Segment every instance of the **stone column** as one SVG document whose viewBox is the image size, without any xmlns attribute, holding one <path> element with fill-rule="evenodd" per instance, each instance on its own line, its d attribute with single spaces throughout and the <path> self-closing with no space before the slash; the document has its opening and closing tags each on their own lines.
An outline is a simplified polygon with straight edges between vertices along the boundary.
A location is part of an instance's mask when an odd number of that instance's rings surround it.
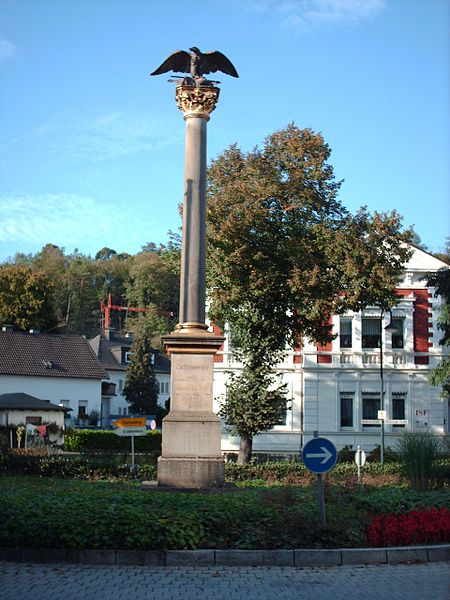
<svg viewBox="0 0 450 600">
<path fill-rule="evenodd" d="M 213 358 L 224 339 L 208 332 L 205 322 L 206 198 L 206 128 L 210 113 L 214 110 L 219 94 L 219 88 L 208 86 L 178 85 L 176 91 L 176 99 L 186 122 L 185 177 L 183 220 L 182 265 L 180 285 L 180 321 L 173 333 L 162 338 L 165 348 L 171 357 L 171 412 L 163 419 L 162 438 L 162 454 L 158 461 L 158 486 L 204 488 L 223 484 L 224 470 L 221 448 L 220 420 L 213 412 Z"/>
</svg>

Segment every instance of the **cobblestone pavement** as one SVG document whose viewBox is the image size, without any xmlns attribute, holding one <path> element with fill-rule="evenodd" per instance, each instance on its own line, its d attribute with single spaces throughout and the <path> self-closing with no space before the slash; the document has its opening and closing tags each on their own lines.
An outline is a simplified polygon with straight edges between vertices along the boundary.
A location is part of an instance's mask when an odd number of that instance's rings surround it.
<svg viewBox="0 0 450 600">
<path fill-rule="evenodd" d="M 116 600 L 141 599 L 164 600 L 325 600 L 450 600 L 449 586 L 450 580 L 448 564 L 442 563 L 326 567 L 318 568 L 270 567 L 131 567 L 57 564 L 34 564 L 1 562 L 0 567 L 0 600 Z"/>
</svg>

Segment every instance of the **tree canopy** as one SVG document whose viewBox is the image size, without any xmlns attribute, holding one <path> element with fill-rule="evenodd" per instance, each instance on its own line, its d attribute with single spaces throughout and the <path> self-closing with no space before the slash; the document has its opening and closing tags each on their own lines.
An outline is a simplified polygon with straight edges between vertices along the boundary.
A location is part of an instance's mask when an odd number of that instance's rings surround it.
<svg viewBox="0 0 450 600">
<path fill-rule="evenodd" d="M 8 281 L 14 274 L 23 280 L 23 285 L 27 285 L 27 302 L 33 306 L 28 311 L 34 327 L 40 326 L 41 330 L 76 333 L 91 336 L 98 334 L 101 328 L 102 318 L 100 303 L 110 295 L 113 304 L 128 307 L 148 308 L 150 312 L 143 319 L 141 313 L 121 311 L 112 314 L 112 326 L 116 329 L 125 329 L 134 333 L 146 328 L 156 335 L 171 332 L 178 313 L 179 271 L 176 260 L 179 255 L 179 242 L 172 232 L 168 246 L 148 243 L 139 254 L 133 255 L 118 252 L 111 248 L 105 247 L 98 251 L 94 258 L 82 254 L 76 250 L 71 254 L 66 254 L 63 248 L 48 243 L 35 255 L 17 254 L 12 261 L 0 265 L 2 282 L 3 295 L 8 289 L 9 299 L 19 283 Z M 19 328 L 28 328 L 29 319 L 15 319 L 6 305 L 0 314 L 1 318 Z M 36 320 L 35 307 L 42 302 L 42 291 L 45 290 L 47 318 Z M 35 281 L 40 277 L 51 283 L 43 286 L 42 290 L 28 284 L 32 274 Z M 21 296 L 16 302 L 24 302 L 25 297 L 22 289 Z"/>
<path fill-rule="evenodd" d="M 227 395 L 233 397 L 233 386 L 249 390 L 249 372 L 246 366 L 265 370 L 267 377 L 287 346 L 305 337 L 322 344 L 333 338 L 330 316 L 374 304 L 391 305 L 396 302 L 395 287 L 409 253 L 409 233 L 402 231 L 400 216 L 396 212 L 370 215 L 364 207 L 353 216 L 337 198 L 341 183 L 336 181 L 329 159 L 331 151 L 321 135 L 292 125 L 269 136 L 261 148 L 244 153 L 234 144 L 211 163 L 208 174 L 208 230 L 209 258 L 208 271 L 211 293 L 210 318 L 218 324 L 230 322 L 233 330 L 239 330 L 240 355 L 245 367 L 238 377 L 232 378 Z M 251 403 L 241 402 L 242 407 L 248 406 L 239 417 L 231 417 L 225 400 L 222 410 L 227 422 L 241 435 L 254 436 L 255 429 L 245 425 L 253 421 Z M 271 428 L 281 414 L 271 407 L 263 424 L 259 415 L 260 431 Z"/>
<path fill-rule="evenodd" d="M 23 264 L 17 265 L 6 265 L 0 266 L 0 323 L 12 325 L 24 330 L 32 328 L 47 330 L 53 329 L 57 324 L 54 307 L 54 292 L 53 285 L 46 273 L 39 271 L 33 271 L 31 267 Z"/>
</svg>

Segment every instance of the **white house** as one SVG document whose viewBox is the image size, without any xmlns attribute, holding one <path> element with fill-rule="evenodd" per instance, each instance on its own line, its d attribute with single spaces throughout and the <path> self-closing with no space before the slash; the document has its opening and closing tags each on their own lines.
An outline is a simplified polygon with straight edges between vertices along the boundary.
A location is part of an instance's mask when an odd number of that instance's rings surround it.
<svg viewBox="0 0 450 600">
<path fill-rule="evenodd" d="M 333 328 L 337 336 L 332 343 L 322 347 L 304 341 L 301 347 L 287 352 L 283 363 L 278 366 L 279 380 L 289 386 L 286 419 L 283 424 L 257 436 L 253 444 L 254 451 L 282 454 L 298 453 L 304 444 L 313 437 L 314 431 L 330 439 L 339 449 L 347 445 L 354 448 L 358 445 L 369 451 L 380 442 L 381 428 L 377 421 L 383 382 L 385 417 L 385 447 L 393 447 L 402 432 L 428 430 L 439 436 L 449 432 L 449 405 L 440 397 L 441 390 L 428 384 L 430 370 L 439 363 L 444 351 L 438 342 L 442 334 L 437 327 L 441 298 L 434 298 L 434 289 L 427 287 L 425 275 L 448 265 L 420 249 L 414 248 L 397 291 L 400 302 L 384 315 L 378 306 L 368 307 L 361 313 L 333 317 Z M 228 373 L 239 370 L 240 366 L 235 360 L 226 330 L 226 339 L 222 348 L 215 357 L 214 370 L 214 391 L 216 410 L 225 393 Z M 233 436 L 224 428 L 222 435 L 222 448 L 223 452 L 238 451 L 239 439 Z M 385 330 L 392 313 L 393 334 Z"/>
<path fill-rule="evenodd" d="M 94 352 L 107 374 L 108 380 L 104 382 L 103 391 L 108 393 L 102 395 L 102 408 L 101 423 L 103 427 L 110 427 L 112 421 L 121 416 L 129 414 L 129 406 L 123 393 L 127 369 L 131 360 L 131 354 L 132 336 L 128 335 L 124 337 L 115 335 L 113 329 L 106 329 L 105 334 L 98 335 L 89 342 Z M 155 349 L 153 354 L 154 360 L 153 365 L 159 389 L 158 403 L 163 407 L 170 397 L 170 360 L 160 352 Z"/>
<path fill-rule="evenodd" d="M 0 394 L 23 393 L 72 410 L 67 412 L 66 425 L 86 424 L 90 415 L 101 414 L 102 381 L 107 380 L 107 374 L 98 361 L 86 339 L 77 335 L 45 334 L 33 329 L 29 332 L 15 331 L 9 326 L 5 325 L 0 332 Z"/>
</svg>

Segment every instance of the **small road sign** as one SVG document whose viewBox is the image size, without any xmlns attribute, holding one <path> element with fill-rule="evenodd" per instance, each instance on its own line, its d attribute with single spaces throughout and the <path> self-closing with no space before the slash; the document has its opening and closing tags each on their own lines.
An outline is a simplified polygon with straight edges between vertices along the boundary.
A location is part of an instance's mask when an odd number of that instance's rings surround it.
<svg viewBox="0 0 450 600">
<path fill-rule="evenodd" d="M 360 467 L 364 466 L 364 465 L 366 461 L 366 454 L 358 445 L 358 449 L 355 453 L 355 457 L 354 459 L 357 466 Z"/>
<path fill-rule="evenodd" d="M 138 436 L 145 436 L 147 432 L 147 430 L 145 426 L 143 427 L 124 427 L 118 428 L 114 430 L 114 434 L 118 435 L 119 437 Z"/>
<path fill-rule="evenodd" d="M 407 420 L 399 419 L 385 419 L 381 420 L 379 419 L 364 419 L 362 420 L 361 421 L 362 425 L 380 425 L 383 420 L 385 425 L 405 425 L 409 422 Z"/>
<path fill-rule="evenodd" d="M 140 427 L 146 427 L 146 421 L 145 417 L 141 418 L 122 418 L 115 420 L 114 424 L 117 428 Z"/>
<path fill-rule="evenodd" d="M 333 443 L 328 439 L 320 437 L 312 438 L 303 448 L 302 453 L 302 459 L 307 469 L 314 473 L 321 474 L 329 471 L 335 466 L 337 458 L 337 450 Z"/>
</svg>

